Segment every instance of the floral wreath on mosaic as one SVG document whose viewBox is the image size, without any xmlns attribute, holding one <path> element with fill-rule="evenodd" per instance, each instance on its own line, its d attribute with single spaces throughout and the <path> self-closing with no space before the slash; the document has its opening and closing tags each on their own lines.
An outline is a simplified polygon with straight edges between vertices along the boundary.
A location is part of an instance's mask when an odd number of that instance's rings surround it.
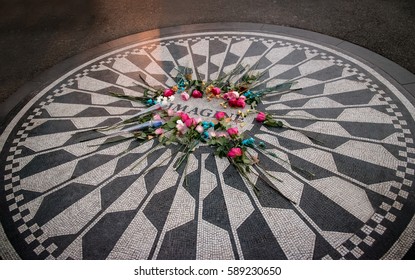
<svg viewBox="0 0 415 280">
<path fill-rule="evenodd" d="M 286 199 L 295 203 L 283 194 L 279 190 L 270 180 L 265 179 L 265 174 L 279 182 L 283 181 L 269 172 L 261 165 L 259 155 L 276 158 L 283 163 L 307 176 L 315 175 L 299 167 L 293 165 L 273 152 L 267 150 L 264 142 L 256 140 L 239 132 L 237 125 L 233 125 L 233 121 L 222 111 L 217 112 L 213 119 L 207 120 L 200 118 L 193 118 L 183 111 L 175 111 L 169 108 L 169 104 L 174 101 L 176 94 L 184 101 L 194 98 L 206 99 L 209 103 L 212 99 L 223 99 L 220 105 L 225 109 L 229 107 L 238 109 L 238 115 L 243 118 L 251 114 L 256 114 L 255 121 L 261 125 L 296 130 L 268 113 L 257 111 L 256 107 L 267 94 L 283 94 L 298 90 L 300 88 L 292 89 L 295 82 L 290 81 L 268 88 L 256 91 L 253 90 L 263 73 L 256 74 L 251 71 L 245 74 L 235 83 L 230 82 L 232 78 L 246 71 L 246 67 L 239 64 L 235 69 L 213 81 L 204 81 L 192 78 L 192 69 L 181 66 L 177 68 L 176 85 L 165 89 L 156 89 L 148 84 L 140 77 L 146 86 L 143 96 L 132 96 L 111 92 L 110 94 L 116 97 L 144 103 L 148 108 L 117 123 L 108 127 L 94 128 L 94 131 L 102 132 L 113 130 L 118 131 L 81 141 L 88 141 L 103 137 L 109 137 L 102 145 L 129 140 L 137 140 L 141 144 L 154 139 L 159 143 L 151 149 L 155 150 L 161 146 L 178 145 L 178 149 L 170 157 L 180 154 L 173 167 L 177 170 L 184 165 L 185 184 L 187 187 L 187 166 L 189 155 L 202 143 L 213 148 L 215 156 L 226 158 L 247 181 L 257 195 L 259 191 L 249 174 L 255 175 Z M 144 157 L 132 167 L 132 169 L 140 164 Z M 300 131 L 307 137 L 315 141 L 317 140 Z M 248 104 L 250 109 L 242 111 Z M 124 137 L 125 133 L 133 136 Z"/>
</svg>

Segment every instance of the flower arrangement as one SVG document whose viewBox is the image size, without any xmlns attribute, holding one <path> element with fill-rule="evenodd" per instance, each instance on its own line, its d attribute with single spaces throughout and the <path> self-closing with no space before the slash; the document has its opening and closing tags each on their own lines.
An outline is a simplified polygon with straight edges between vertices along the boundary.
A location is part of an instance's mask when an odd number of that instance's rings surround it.
<svg viewBox="0 0 415 280">
<path fill-rule="evenodd" d="M 181 153 L 174 166 L 177 171 L 184 163 L 185 181 L 187 185 L 186 177 L 188 157 L 201 144 L 212 147 L 216 156 L 227 159 L 253 188 L 256 194 L 258 190 L 248 173 L 252 173 L 279 192 L 278 188 L 269 180 L 265 179 L 265 175 L 281 182 L 279 178 L 275 177 L 260 165 L 259 154 L 277 158 L 284 164 L 288 164 L 292 167 L 309 175 L 314 175 L 300 168 L 293 166 L 287 161 L 280 158 L 274 153 L 267 151 L 264 143 L 256 141 L 253 137 L 247 136 L 240 132 L 234 122 L 222 111 L 217 112 L 212 120 L 204 120 L 200 118 L 193 118 L 183 111 L 175 111 L 167 107 L 174 99 L 176 95 L 180 95 L 181 100 L 186 101 L 192 98 L 206 98 L 209 103 L 213 98 L 224 100 L 220 105 L 224 108 L 228 107 L 242 109 L 248 104 L 251 108 L 244 112 L 238 110 L 238 115 L 245 116 L 251 114 L 256 114 L 255 120 L 260 124 L 267 126 L 294 129 L 276 120 L 271 114 L 257 111 L 256 106 L 267 93 L 285 93 L 290 91 L 294 82 L 288 82 L 270 88 L 254 91 L 255 85 L 262 74 L 245 74 L 235 83 L 230 82 L 232 77 L 245 71 L 245 67 L 238 65 L 234 70 L 216 80 L 207 82 L 193 79 L 191 69 L 184 67 L 177 68 L 178 72 L 176 79 L 177 84 L 169 88 L 163 89 L 155 89 L 148 85 L 142 97 L 130 96 L 114 93 L 110 93 L 117 97 L 145 103 L 148 108 L 124 120 L 109 127 L 94 129 L 100 131 L 122 128 L 116 132 L 98 137 L 108 137 L 129 134 L 133 136 L 118 138 L 104 142 L 109 143 L 134 139 L 140 142 L 145 142 L 155 139 L 159 145 L 179 145 L 179 150 L 170 156 Z M 280 193 L 284 198 L 290 199 Z"/>
<path fill-rule="evenodd" d="M 260 103 L 262 97 L 270 93 L 287 93 L 291 91 L 297 91 L 301 88 L 291 89 L 295 82 L 286 82 L 266 89 L 254 90 L 264 73 L 255 73 L 246 70 L 249 67 L 238 64 L 234 70 L 227 74 L 223 75 L 216 80 L 208 81 L 193 79 L 193 71 L 189 68 L 181 66 L 175 68 L 178 73 L 175 79 L 177 84 L 169 88 L 163 89 L 155 89 L 146 83 L 144 79 L 141 80 L 147 85 L 143 97 L 133 97 L 115 93 L 110 93 L 115 96 L 142 102 L 149 106 L 152 106 L 159 103 L 166 103 L 174 100 L 176 93 L 183 101 L 187 101 L 191 98 L 201 98 L 206 97 L 208 102 L 215 98 L 224 100 L 220 105 L 224 108 L 230 107 L 233 108 L 245 108 L 247 104 L 254 108 Z M 232 83 L 230 79 L 243 73 L 246 72 L 237 82 Z"/>
</svg>

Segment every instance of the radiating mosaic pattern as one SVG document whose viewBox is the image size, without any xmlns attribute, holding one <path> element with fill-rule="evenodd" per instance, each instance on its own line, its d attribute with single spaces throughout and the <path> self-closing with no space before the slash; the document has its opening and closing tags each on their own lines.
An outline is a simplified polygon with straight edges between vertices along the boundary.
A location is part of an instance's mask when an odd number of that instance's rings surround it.
<svg viewBox="0 0 415 280">
<path fill-rule="evenodd" d="M 412 133 L 414 128 L 413 111 L 408 101 L 377 73 L 354 59 L 323 46 L 291 38 L 259 33 L 216 32 L 181 35 L 142 42 L 95 59 L 60 78 L 50 87 L 42 91 L 10 124 L 2 136 L 0 192 L 2 224 L 15 250 L 25 259 L 346 259 L 401 258 L 414 241 L 402 234 L 415 214 L 413 182 L 415 165 L 415 150 Z M 210 147 L 203 145 L 190 156 L 186 176 L 183 169 L 175 170 L 173 165 L 179 156 L 176 145 L 156 147 L 154 140 L 142 145 L 134 141 L 98 145 L 105 142 L 105 138 L 83 142 L 78 132 L 115 123 L 143 109 L 141 104 L 112 97 L 109 91 L 140 96 L 149 83 L 153 88 L 174 86 L 175 66 L 189 66 L 198 78 L 208 80 L 230 71 L 240 63 L 265 72 L 257 88 L 269 87 L 288 80 L 295 80 L 300 91 L 268 96 L 258 108 L 273 114 L 290 126 L 319 140 L 314 142 L 296 130 L 263 127 L 248 117 L 239 129 L 265 143 L 269 149 L 287 162 L 260 154 L 261 166 L 283 181 L 266 178 L 295 203 L 291 203 L 255 176 L 251 177 L 261 191 L 258 197 L 230 163 L 214 156 Z M 212 118 L 215 112 L 223 110 L 216 101 L 193 100 L 186 102 L 177 100 L 171 107 L 207 119 Z M 315 176 L 308 176 L 288 163 L 312 172 Z M 227 113 L 237 119 L 235 110 L 227 109 Z"/>
</svg>

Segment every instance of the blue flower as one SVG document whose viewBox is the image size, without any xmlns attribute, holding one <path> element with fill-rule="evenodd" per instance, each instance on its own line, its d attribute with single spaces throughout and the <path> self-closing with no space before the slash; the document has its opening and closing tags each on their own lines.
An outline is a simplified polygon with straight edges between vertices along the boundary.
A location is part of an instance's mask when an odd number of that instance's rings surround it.
<svg viewBox="0 0 415 280">
<path fill-rule="evenodd" d="M 146 101 L 146 105 L 152 106 L 150 105 L 155 105 L 156 103 L 153 99 L 149 99 Z"/>
<path fill-rule="evenodd" d="M 208 139 L 209 137 L 209 133 L 206 131 L 204 131 L 202 135 L 203 138 Z"/>
<path fill-rule="evenodd" d="M 214 127 L 214 126 L 213 122 L 210 122 L 204 121 L 203 120 L 202 125 L 204 129 L 204 130 L 208 130 L 210 127 Z"/>
<path fill-rule="evenodd" d="M 242 145 L 245 146 L 252 146 L 250 147 L 254 146 L 255 140 L 252 138 L 248 138 L 250 139 L 245 139 L 242 141 Z"/>
<path fill-rule="evenodd" d="M 247 91 L 243 94 L 243 95 L 248 98 L 250 98 L 252 96 L 252 92 L 249 90 Z"/>
<path fill-rule="evenodd" d="M 185 83 L 183 79 L 180 79 L 180 81 L 178 83 L 179 88 L 184 88 L 185 87 Z"/>
</svg>

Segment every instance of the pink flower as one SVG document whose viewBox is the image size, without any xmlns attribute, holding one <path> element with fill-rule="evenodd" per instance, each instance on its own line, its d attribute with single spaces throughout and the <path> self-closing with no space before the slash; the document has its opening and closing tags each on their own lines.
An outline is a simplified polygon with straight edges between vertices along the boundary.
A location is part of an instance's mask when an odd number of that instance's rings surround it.
<svg viewBox="0 0 415 280">
<path fill-rule="evenodd" d="M 192 97 L 197 98 L 202 98 L 203 96 L 202 92 L 201 92 L 197 90 L 193 90 L 192 95 Z"/>
<path fill-rule="evenodd" d="M 191 118 L 187 119 L 185 122 L 184 120 L 185 125 L 189 128 L 193 126 L 196 126 L 197 124 L 196 120 L 194 118 Z"/>
<path fill-rule="evenodd" d="M 224 132 L 219 132 L 215 135 L 218 137 L 226 137 L 224 138 L 229 137 L 227 136 L 229 135 Z"/>
<path fill-rule="evenodd" d="M 237 135 L 238 133 L 238 129 L 237 127 L 234 127 L 227 129 L 228 134 L 232 137 Z"/>
<path fill-rule="evenodd" d="M 235 91 L 232 91 L 228 92 L 223 95 L 223 99 L 227 100 L 235 98 L 236 100 L 239 96 L 239 93 Z"/>
<path fill-rule="evenodd" d="M 161 120 L 161 118 L 159 114 L 155 114 L 153 117 L 153 120 Z"/>
<path fill-rule="evenodd" d="M 165 131 L 161 128 L 159 128 L 155 130 L 155 134 L 158 135 L 162 135 L 164 132 Z"/>
<path fill-rule="evenodd" d="M 173 95 L 176 93 L 171 89 L 165 89 L 164 92 L 163 96 L 166 97 L 168 97 Z"/>
<path fill-rule="evenodd" d="M 181 120 L 177 120 L 176 123 L 177 123 L 176 127 L 180 134 L 184 134 L 186 132 L 187 128 L 187 127 Z"/>
<path fill-rule="evenodd" d="M 211 93 L 215 95 L 219 95 L 221 91 L 220 88 L 216 87 L 214 87 L 211 89 Z"/>
<path fill-rule="evenodd" d="M 191 118 L 186 113 L 182 112 L 180 115 L 182 121 L 185 122 L 189 119 Z"/>
<path fill-rule="evenodd" d="M 233 158 L 237 157 L 242 156 L 243 152 L 242 152 L 241 148 L 235 147 L 237 148 L 233 147 L 235 148 L 231 148 L 227 155 L 228 157 Z"/>
<path fill-rule="evenodd" d="M 215 114 L 215 118 L 220 121 L 221 120 L 225 118 L 226 114 L 223 112 L 218 112 Z"/>
<path fill-rule="evenodd" d="M 180 96 L 182 97 L 180 98 L 184 101 L 187 101 L 190 97 L 188 93 L 186 92 L 182 92 Z"/>
<path fill-rule="evenodd" d="M 260 122 L 264 122 L 266 118 L 266 114 L 262 112 L 259 112 L 256 118 L 257 121 Z"/>
<path fill-rule="evenodd" d="M 169 117 L 173 117 L 175 115 L 175 111 L 171 109 L 169 109 L 168 108 L 167 113 Z"/>
<path fill-rule="evenodd" d="M 200 134 L 204 132 L 203 126 L 199 125 L 196 127 L 196 131 L 200 133 Z"/>
<path fill-rule="evenodd" d="M 246 106 L 245 101 L 244 99 L 240 98 L 236 101 L 236 107 L 239 107 L 244 108 Z"/>
</svg>

